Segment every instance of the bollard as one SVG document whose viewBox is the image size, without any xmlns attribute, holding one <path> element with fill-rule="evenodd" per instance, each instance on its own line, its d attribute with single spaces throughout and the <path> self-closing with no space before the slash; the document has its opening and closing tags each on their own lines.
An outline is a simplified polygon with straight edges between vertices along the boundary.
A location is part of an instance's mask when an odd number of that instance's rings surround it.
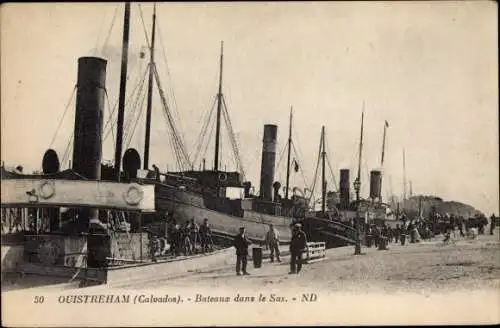
<svg viewBox="0 0 500 328">
<path fill-rule="evenodd" d="M 262 247 L 253 247 L 252 250 L 252 256 L 254 267 L 255 268 L 260 268 L 262 264 Z"/>
</svg>

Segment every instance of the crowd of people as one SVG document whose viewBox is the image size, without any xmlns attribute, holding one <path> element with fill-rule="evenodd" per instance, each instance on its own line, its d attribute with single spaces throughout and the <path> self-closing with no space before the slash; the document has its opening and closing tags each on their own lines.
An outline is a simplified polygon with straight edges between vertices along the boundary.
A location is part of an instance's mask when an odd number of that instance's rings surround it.
<svg viewBox="0 0 500 328">
<path fill-rule="evenodd" d="M 175 256 L 184 255 L 186 256 L 213 251 L 214 245 L 212 233 L 207 217 L 204 219 L 202 224 L 198 225 L 193 218 L 183 224 L 179 224 L 173 216 L 169 215 L 166 219 L 162 229 L 154 233 L 150 233 L 150 250 L 153 261 L 156 261 L 158 256 L 163 256 L 168 255 Z"/>
<path fill-rule="evenodd" d="M 485 226 L 490 225 L 490 234 L 493 235 L 495 227 L 500 224 L 499 219 L 492 214 L 489 223 L 487 217 L 481 214 L 477 214 L 466 219 L 462 216 L 459 216 L 447 213 L 443 216 L 436 214 L 428 218 L 421 217 L 413 219 L 408 219 L 404 214 L 401 219 L 401 224 L 397 224 L 393 229 L 385 223 L 378 225 L 372 224 L 367 226 L 365 233 L 365 241 L 367 246 L 370 247 L 374 244 L 377 248 L 380 243 L 384 241 L 403 244 L 410 243 L 417 243 L 422 240 L 426 240 L 439 235 L 443 235 L 445 243 L 453 236 L 465 237 L 471 230 L 476 231 L 480 235 L 485 235 Z"/>
</svg>

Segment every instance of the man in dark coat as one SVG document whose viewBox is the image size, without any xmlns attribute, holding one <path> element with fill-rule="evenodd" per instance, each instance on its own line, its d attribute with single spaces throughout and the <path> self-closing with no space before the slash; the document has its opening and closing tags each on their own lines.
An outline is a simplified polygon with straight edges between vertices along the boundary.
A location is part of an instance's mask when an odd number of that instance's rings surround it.
<svg viewBox="0 0 500 328">
<path fill-rule="evenodd" d="M 233 239 L 233 245 L 236 249 L 236 254 L 237 258 L 236 265 L 236 271 L 237 275 L 241 275 L 240 267 L 242 270 L 243 275 L 250 275 L 246 270 L 247 266 L 248 248 L 251 243 L 251 241 L 246 237 L 245 232 L 245 228 L 240 226 L 240 231 L 238 235 Z"/>
<path fill-rule="evenodd" d="M 209 249 L 211 249 L 213 245 L 212 244 L 211 231 L 210 227 L 208 223 L 208 219 L 206 218 L 205 218 L 203 223 L 199 228 L 199 230 L 201 245 L 202 252 L 204 253 Z"/>
<path fill-rule="evenodd" d="M 497 219 L 493 213 L 490 218 L 490 235 L 493 235 L 494 233 L 495 228 L 497 224 Z"/>
<path fill-rule="evenodd" d="M 107 261 L 106 257 L 110 256 L 109 250 L 106 246 L 106 241 L 109 240 L 109 231 L 108 227 L 97 218 L 93 218 L 89 220 L 89 224 L 87 240 L 87 246 L 88 250 L 87 257 L 87 266 L 93 268 L 103 268 L 107 266 Z"/>
<path fill-rule="evenodd" d="M 307 241 L 305 233 L 301 230 L 301 224 L 298 223 L 294 225 L 290 245 L 291 262 L 290 263 L 290 270 L 289 274 L 293 274 L 297 273 L 297 274 L 301 271 L 302 265 L 302 254 L 307 247 Z"/>
</svg>

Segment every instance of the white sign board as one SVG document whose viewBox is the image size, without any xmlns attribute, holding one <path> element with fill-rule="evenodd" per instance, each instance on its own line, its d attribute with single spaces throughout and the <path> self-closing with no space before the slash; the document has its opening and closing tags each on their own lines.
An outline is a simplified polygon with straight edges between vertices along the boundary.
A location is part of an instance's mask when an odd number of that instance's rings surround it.
<svg viewBox="0 0 500 328">
<path fill-rule="evenodd" d="M 138 211 L 155 211 L 155 200 L 154 185 L 143 185 L 135 184 L 98 181 L 65 180 L 47 179 L 5 179 L 1 181 L 1 203 L 2 207 L 42 207 L 46 206 L 69 207 L 88 207 L 125 210 Z"/>
</svg>

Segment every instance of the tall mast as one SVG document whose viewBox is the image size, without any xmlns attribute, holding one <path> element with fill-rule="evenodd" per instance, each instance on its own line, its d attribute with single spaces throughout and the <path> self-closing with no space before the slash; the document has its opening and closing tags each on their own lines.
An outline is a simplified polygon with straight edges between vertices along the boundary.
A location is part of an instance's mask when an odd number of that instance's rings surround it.
<svg viewBox="0 0 500 328">
<path fill-rule="evenodd" d="M 217 117 L 216 126 L 215 147 L 214 170 L 218 172 L 219 165 L 220 131 L 221 108 L 222 106 L 222 84 L 223 62 L 223 41 L 221 41 L 220 65 L 219 83 L 219 87 L 217 97 Z"/>
<path fill-rule="evenodd" d="M 290 112 L 289 132 L 288 145 L 288 154 L 287 163 L 286 180 L 285 199 L 288 199 L 289 186 L 290 168 L 291 153 L 292 133 L 292 115 L 293 107 L 291 107 Z"/>
<path fill-rule="evenodd" d="M 403 147 L 403 202 L 406 198 L 406 174 L 405 157 L 405 150 Z"/>
<path fill-rule="evenodd" d="M 361 175 L 361 168 L 362 154 L 363 136 L 364 116 L 364 102 L 363 104 L 363 108 L 361 122 L 361 133 L 359 147 L 358 169 L 357 173 L 357 177 L 358 183 L 361 183 L 360 177 Z M 357 200 L 359 200 L 359 190 L 356 191 L 357 195 Z"/>
<path fill-rule="evenodd" d="M 386 134 L 386 130 L 388 126 L 388 124 L 386 120 L 384 124 L 383 137 L 382 149 L 381 158 L 381 168 L 382 168 L 384 163 L 385 147 Z"/>
<path fill-rule="evenodd" d="M 154 60 L 155 33 L 156 15 L 156 4 L 154 4 L 153 16 L 152 21 L 152 31 L 150 51 L 149 73 L 148 88 L 147 110 L 146 117 L 145 145 L 144 148 L 144 162 L 143 166 L 144 170 L 147 170 L 149 166 L 150 137 L 152 106 L 153 84 L 153 71 L 155 67 Z"/>
<path fill-rule="evenodd" d="M 382 181 L 384 172 L 383 169 L 384 160 L 385 150 L 386 131 L 386 130 L 388 126 L 388 122 L 386 121 L 384 122 L 383 139 L 381 157 L 381 171 L 380 184 L 379 189 L 380 187 L 379 194 L 379 201 L 382 202 Z"/>
<path fill-rule="evenodd" d="M 422 198 L 423 197 L 419 196 L 419 218 L 423 216 L 422 200 Z"/>
<path fill-rule="evenodd" d="M 322 126 L 321 141 L 321 146 L 322 150 L 321 154 L 322 160 L 322 197 L 321 210 L 323 215 L 325 214 L 326 196 L 326 191 L 325 170 L 325 159 L 326 155 L 325 146 L 325 126 Z"/>
<path fill-rule="evenodd" d="M 130 8 L 130 2 L 126 2 L 125 6 L 122 51 L 121 74 L 120 81 L 120 85 L 119 104 L 118 109 L 117 132 L 116 142 L 115 157 L 115 166 L 116 178 L 118 182 L 120 181 L 121 159 L 122 151 L 123 133 L 124 111 L 125 106 L 126 84 L 127 73 L 128 53 L 129 38 Z"/>
</svg>

